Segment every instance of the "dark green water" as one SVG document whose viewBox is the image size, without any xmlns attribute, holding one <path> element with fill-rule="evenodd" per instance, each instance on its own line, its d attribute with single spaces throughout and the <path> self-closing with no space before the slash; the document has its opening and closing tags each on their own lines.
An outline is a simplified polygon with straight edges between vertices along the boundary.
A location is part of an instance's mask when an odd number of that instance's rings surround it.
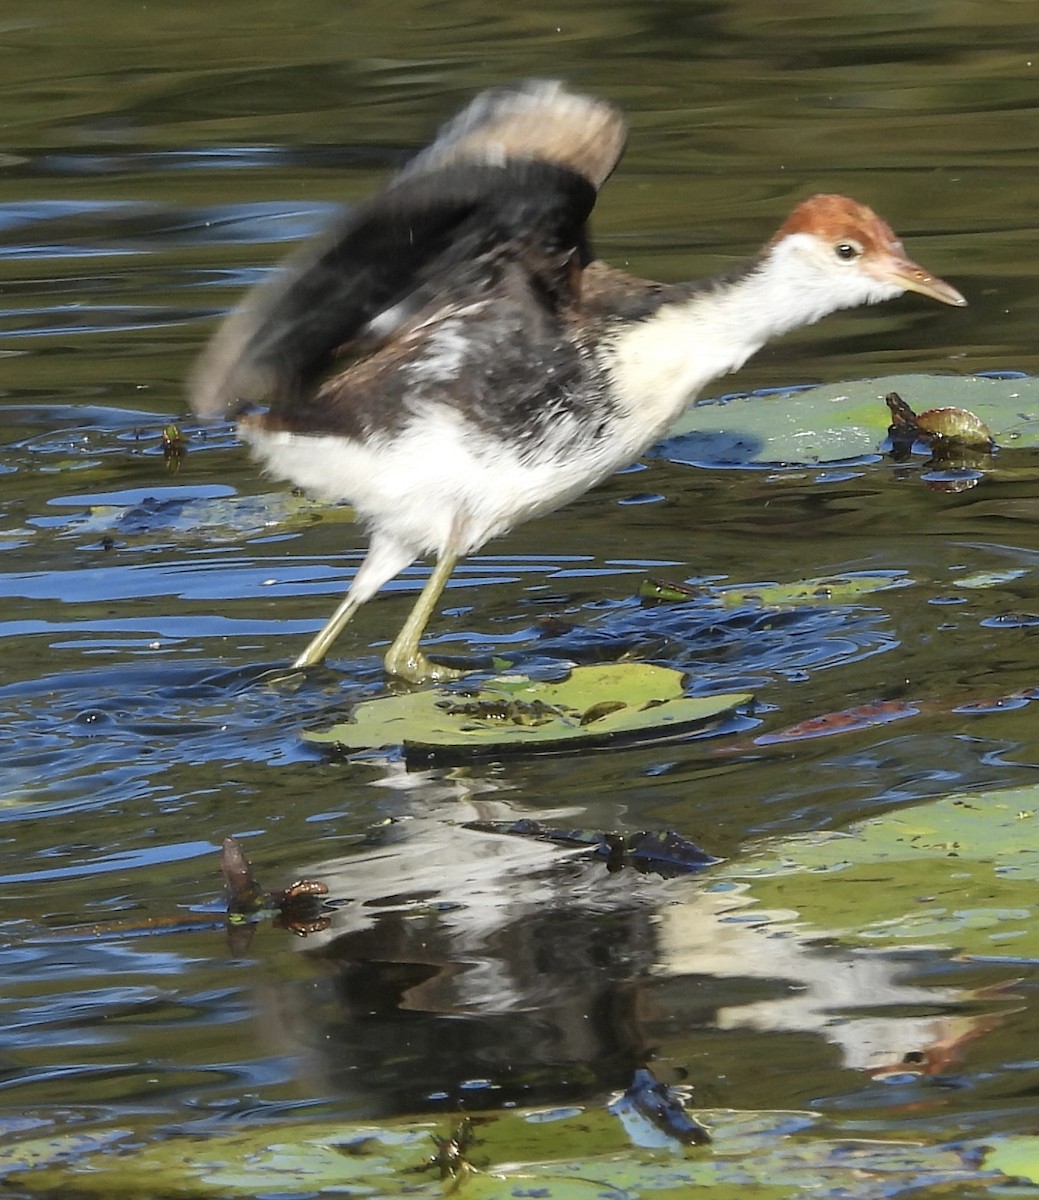
<svg viewBox="0 0 1039 1200">
<path fill-rule="evenodd" d="M 956 496 L 930 492 L 882 464 L 802 473 L 695 469 L 668 448 L 559 513 L 517 530 L 458 571 L 431 634 L 445 651 L 609 659 L 624 651 L 687 669 L 699 688 L 754 690 L 769 728 L 880 699 L 933 702 L 930 716 L 843 736 L 719 754 L 719 740 L 448 770 L 408 771 L 402 762 L 330 760 L 298 736 L 383 687 L 379 660 L 424 574 L 412 569 L 352 624 L 327 669 L 290 694 L 251 684 L 263 669 L 288 662 L 330 611 L 360 559 L 362 543 L 347 522 L 272 515 L 270 492 L 228 434 L 197 432 L 178 474 L 166 472 L 158 437 L 166 420 L 183 417 L 182 379 L 221 310 L 342 201 L 362 196 L 477 88 L 521 75 L 558 75 L 617 100 L 631 115 L 631 147 L 595 218 L 599 252 L 637 272 L 672 279 L 722 271 L 764 241 L 795 199 L 818 189 L 846 191 L 881 210 L 918 258 L 969 296 L 962 313 L 911 298 L 832 319 L 767 351 L 718 392 L 911 372 L 1038 371 L 1035 214 L 1039 209 L 1039 28 L 1028 5 L 683 4 L 253 3 L 6 2 L 0 17 L 0 523 L 2 612 L 0 882 L 6 920 L 0 947 L 0 1126 L 10 1131 L 234 1114 L 363 1116 L 605 1096 L 651 1057 L 685 1073 L 708 1105 L 849 1112 L 894 1135 L 909 1108 L 946 1134 L 1035 1125 L 1036 976 L 1029 964 L 959 963 L 947 953 L 906 954 L 890 969 L 915 989 L 891 1002 L 880 984 L 782 1022 L 753 1006 L 814 983 L 805 963 L 777 963 L 774 975 L 729 953 L 720 921 L 701 960 L 672 960 L 657 935 L 660 912 L 695 901 L 697 883 L 551 872 L 533 850 L 473 851 L 447 823 L 489 815 L 609 829 L 673 828 L 728 857 L 766 833 L 819 830 L 949 791 L 1033 783 L 1039 756 L 1034 707 L 966 718 L 951 707 L 1039 683 L 1035 629 L 982 623 L 1001 612 L 1037 611 L 1037 485 L 1011 476 Z M 304 942 L 265 927 L 236 960 L 216 927 L 154 933 L 147 922 L 219 911 L 218 843 L 233 832 L 269 887 L 305 874 L 327 879 L 338 906 L 332 936 Z M 790 580 L 852 570 L 905 572 L 914 584 L 853 606 L 815 607 L 782 617 L 640 607 L 633 594 L 644 574 L 731 581 Z M 950 1087 L 884 1089 L 867 1069 L 936 1039 L 920 1015 L 956 1007 L 949 994 L 1013 978 L 1017 1007 L 949 1067 Z M 1016 580 L 948 606 L 957 573 L 1016 570 Z M 381 855 L 357 861 L 359 839 L 392 818 Z"/>
</svg>

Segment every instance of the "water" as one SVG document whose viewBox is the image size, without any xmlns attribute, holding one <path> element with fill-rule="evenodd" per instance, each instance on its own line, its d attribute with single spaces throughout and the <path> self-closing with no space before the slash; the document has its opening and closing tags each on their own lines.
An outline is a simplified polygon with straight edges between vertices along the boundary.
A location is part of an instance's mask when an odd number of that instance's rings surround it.
<svg viewBox="0 0 1039 1200">
<path fill-rule="evenodd" d="M 614 876 L 534 846 L 460 832 L 464 819 L 526 816 L 571 827 L 680 830 L 718 855 L 737 856 L 760 836 L 833 827 L 951 791 L 1032 783 L 1039 747 L 1029 708 L 965 717 L 954 705 L 1035 685 L 1035 629 L 984 623 L 998 613 L 1036 611 L 1036 494 L 1028 465 L 958 496 L 939 496 L 877 462 L 834 472 L 706 471 L 665 450 L 558 513 L 515 531 L 457 571 L 430 636 L 445 652 L 596 659 L 627 652 L 687 669 L 699 689 L 749 688 L 774 729 L 875 699 L 924 702 L 916 720 L 762 751 L 741 731 L 667 746 L 447 769 L 321 755 L 299 736 L 384 687 L 378 661 L 424 576 L 415 567 L 359 615 L 328 666 L 295 690 L 265 686 L 259 676 L 290 659 L 332 609 L 363 547 L 343 515 L 311 509 L 259 479 L 227 430 L 203 431 L 184 419 L 182 381 L 218 313 L 342 201 L 362 196 L 477 88 L 519 75 L 559 75 L 618 100 L 632 116 L 631 147 L 595 218 L 599 252 L 637 272 L 671 279 L 722 271 L 763 241 L 798 196 L 839 189 L 876 205 L 919 258 L 969 296 L 963 313 L 913 299 L 833 318 L 764 352 L 721 392 L 912 371 L 1036 370 L 1033 219 L 1039 199 L 1033 23 L 1025 6 L 736 5 L 559 5 L 256 3 L 232 18 L 224 6 L 8 2 L 0 22 L 5 147 L 0 188 L 0 525 L 2 610 L 0 876 L 6 919 L 0 954 L 0 1125 L 12 1131 L 242 1114 L 362 1116 L 601 1097 L 651 1058 L 691 1073 L 704 1104 L 849 1112 L 890 1133 L 919 1098 L 875 1082 L 872 1025 L 835 1035 L 833 1014 L 873 1007 L 887 1055 L 930 1045 L 916 1011 L 1015 978 L 1015 1007 L 955 1065 L 956 1086 L 925 1096 L 934 1129 L 949 1136 L 1034 1124 L 1025 1088 L 1037 1009 L 1033 970 L 922 952 L 829 1000 L 815 986 L 845 962 L 836 951 L 761 963 L 724 925 L 699 881 Z M 640 606 L 634 592 L 644 575 L 749 583 L 847 571 L 903 572 L 910 585 L 850 606 L 817 605 L 784 616 Z M 267 887 L 304 875 L 327 880 L 336 908 L 332 933 L 303 941 L 265 926 L 239 959 L 226 952 L 216 848 L 229 833 L 240 837 Z M 794 981 L 817 999 L 784 1024 L 751 1017 Z M 182 420 L 191 448 L 176 474 L 165 466 L 159 435 L 169 419 Z M 956 594 L 956 579 L 978 571 L 1021 572 L 990 591 Z M 675 910 L 690 916 L 679 942 L 661 930 Z M 706 932 L 695 955 L 683 941 L 697 921 Z"/>
</svg>

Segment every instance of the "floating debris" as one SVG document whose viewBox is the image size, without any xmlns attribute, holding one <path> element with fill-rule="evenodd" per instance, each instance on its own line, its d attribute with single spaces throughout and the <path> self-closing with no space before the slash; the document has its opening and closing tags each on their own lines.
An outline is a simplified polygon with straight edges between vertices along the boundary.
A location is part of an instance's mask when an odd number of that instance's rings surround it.
<svg viewBox="0 0 1039 1200">
<path fill-rule="evenodd" d="M 635 1071 L 631 1086 L 609 1106 L 609 1111 L 620 1118 L 633 1142 L 641 1146 L 658 1147 L 676 1143 L 684 1146 L 711 1144 L 712 1138 L 707 1129 L 688 1114 L 682 1099 L 674 1090 L 659 1082 L 650 1070 L 641 1067 Z"/>
<path fill-rule="evenodd" d="M 441 1138 L 432 1133 L 431 1137 L 436 1148 L 435 1153 L 419 1166 L 410 1170 L 417 1172 L 437 1169 L 441 1181 L 457 1181 L 461 1177 L 475 1170 L 468 1157 L 469 1150 L 474 1140 L 472 1123 L 467 1116 L 457 1125 L 447 1137 Z"/>
<path fill-rule="evenodd" d="M 188 447 L 188 440 L 176 424 L 171 423 L 166 425 L 162 431 L 161 440 L 163 455 L 166 467 L 171 473 L 175 473 L 179 470 Z"/>
<path fill-rule="evenodd" d="M 330 917 L 323 914 L 319 898 L 328 894 L 328 888 L 323 882 L 304 879 L 296 881 L 284 889 L 264 891 L 258 882 L 238 840 L 230 836 L 222 842 L 220 859 L 227 898 L 227 932 L 232 951 L 238 955 L 246 951 L 258 921 L 269 917 L 276 928 L 283 928 L 301 937 L 326 930 L 331 924 Z"/>
</svg>

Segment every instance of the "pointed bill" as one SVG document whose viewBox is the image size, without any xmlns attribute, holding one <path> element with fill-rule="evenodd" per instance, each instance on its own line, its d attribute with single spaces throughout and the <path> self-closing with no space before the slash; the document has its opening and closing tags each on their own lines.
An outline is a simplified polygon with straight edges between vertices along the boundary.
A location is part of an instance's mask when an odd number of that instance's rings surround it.
<svg viewBox="0 0 1039 1200">
<path fill-rule="evenodd" d="M 960 292 L 947 282 L 931 274 L 918 264 L 904 256 L 893 255 L 877 266 L 876 274 L 885 281 L 908 291 L 915 292 L 945 304 L 961 307 L 966 306 L 967 302 Z"/>
</svg>

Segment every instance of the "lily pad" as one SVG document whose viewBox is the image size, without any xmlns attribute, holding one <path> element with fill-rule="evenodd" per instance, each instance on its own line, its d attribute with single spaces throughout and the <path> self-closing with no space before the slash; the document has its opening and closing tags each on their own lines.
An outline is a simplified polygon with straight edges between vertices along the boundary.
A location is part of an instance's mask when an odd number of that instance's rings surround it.
<svg viewBox="0 0 1039 1200">
<path fill-rule="evenodd" d="M 1039 1137 L 1032 1135 L 1011 1135 L 999 1139 L 985 1148 L 984 1162 L 987 1169 L 999 1171 L 1007 1178 L 1025 1180 L 1034 1184 L 1039 1184 Z"/>
<path fill-rule="evenodd" d="M 1039 447 L 1039 378 L 996 378 L 984 376 L 950 376 L 900 375 L 760 396 L 751 395 L 696 405 L 687 410 L 673 427 L 661 453 L 670 460 L 702 465 L 764 464 L 817 464 L 878 455 L 886 440 L 890 416 L 884 397 L 896 391 L 917 411 L 952 406 L 968 409 L 989 427 L 998 446 Z"/>
<path fill-rule="evenodd" d="M 987 1178 L 958 1147 L 840 1138 L 809 1113 L 714 1111 L 702 1114 L 714 1135 L 713 1146 L 680 1144 L 653 1150 L 632 1142 L 623 1115 L 605 1109 L 572 1106 L 556 1110 L 512 1110 L 474 1116 L 466 1165 L 444 1180 L 434 1152 L 452 1122 L 415 1118 L 352 1125 L 264 1123 L 234 1130 L 117 1131 L 106 1142 L 80 1132 L 10 1143 L 0 1151 L 0 1178 L 23 1195 L 70 1195 L 138 1200 L 153 1197 L 160 1178 L 163 1197 L 294 1197 L 322 1194 L 396 1198 L 406 1196 L 438 1198 L 455 1194 L 480 1200 L 511 1200 L 520 1195 L 551 1200 L 636 1200 L 682 1200 L 700 1192 L 714 1200 L 793 1200 L 808 1193 L 851 1200 L 913 1192 L 925 1185 L 957 1186 Z"/>
<path fill-rule="evenodd" d="M 873 571 L 803 579 L 788 583 L 765 582 L 714 587 L 703 585 L 693 585 L 650 577 L 641 582 L 637 594 L 641 600 L 659 603 L 686 603 L 696 600 L 711 599 L 730 607 L 757 604 L 774 607 L 820 603 L 831 605 L 855 603 L 860 597 L 880 591 L 909 586 L 914 582 L 902 571 Z"/>
<path fill-rule="evenodd" d="M 799 932 L 823 933 L 857 945 L 926 946 L 958 951 L 963 956 L 1039 962 L 1039 931 L 1034 918 L 1036 887 L 1039 880 L 1039 786 L 1016 789 L 956 795 L 884 814 L 853 825 L 847 833 L 824 832 L 783 840 L 741 862 L 720 869 L 722 874 L 745 883 L 758 903 L 779 910 L 796 910 Z"/>
<path fill-rule="evenodd" d="M 753 585 L 738 585 L 722 587 L 717 593 L 726 606 L 733 607 L 756 603 L 776 607 L 817 603 L 832 605 L 856 603 L 861 597 L 880 591 L 909 586 L 914 582 L 902 571 L 875 571 L 797 580 L 786 584 L 770 582 Z"/>
<path fill-rule="evenodd" d="M 516 675 L 501 676 L 482 683 L 478 691 L 435 689 L 379 698 L 359 704 L 349 720 L 330 729 L 305 734 L 309 741 L 351 749 L 374 749 L 397 746 L 438 756 L 494 755 L 526 750 L 543 751 L 626 740 L 655 741 L 700 728 L 753 699 L 749 693 L 732 693 L 702 697 L 685 697 L 682 672 L 649 664 L 625 663 L 575 667 L 564 681 L 542 682 Z"/>
</svg>

